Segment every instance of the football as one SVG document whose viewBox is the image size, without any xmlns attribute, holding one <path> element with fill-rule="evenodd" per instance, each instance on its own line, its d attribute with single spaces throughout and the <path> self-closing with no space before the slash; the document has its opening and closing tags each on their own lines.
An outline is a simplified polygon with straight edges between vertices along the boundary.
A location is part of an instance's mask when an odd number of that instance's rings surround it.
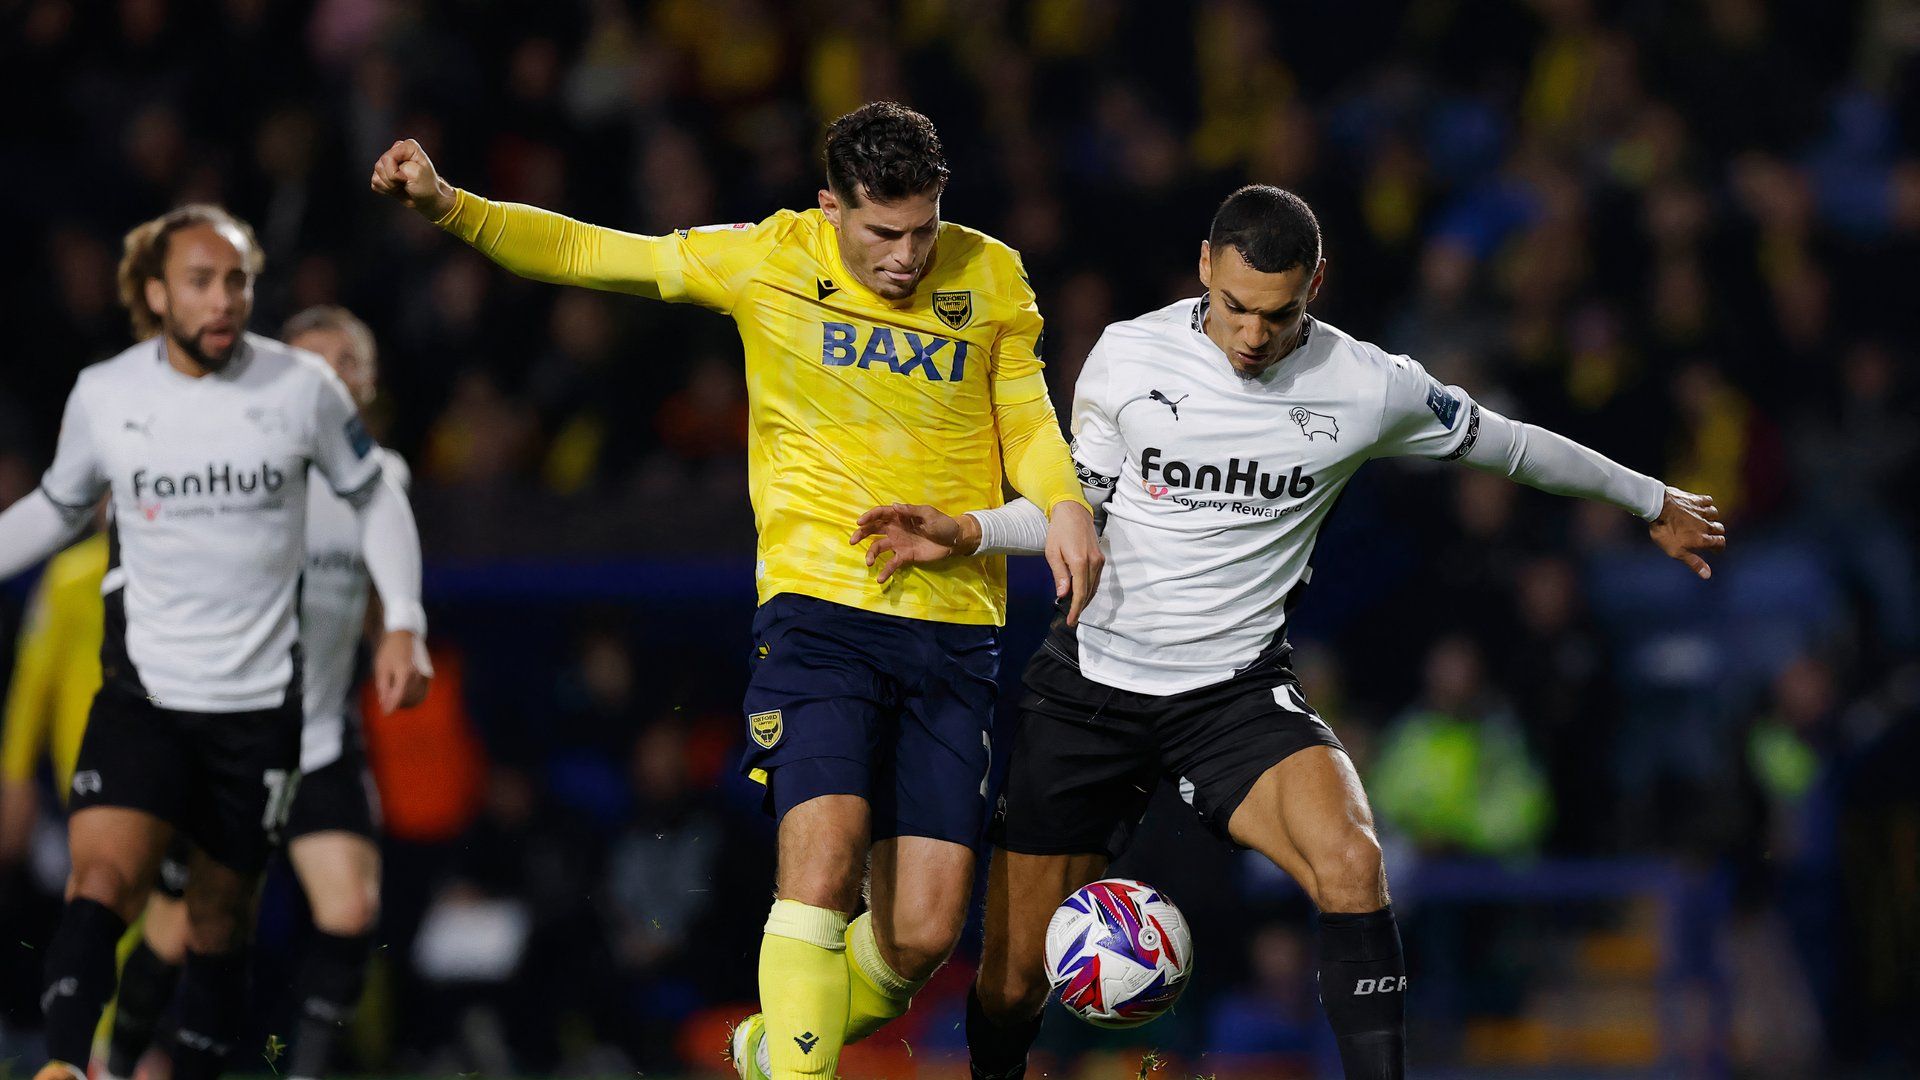
<svg viewBox="0 0 1920 1080">
<path fill-rule="evenodd" d="M 1081 1019 L 1104 1028 L 1128 1028 L 1147 1023 L 1170 1009 L 1187 985 L 1194 960 L 1189 929 L 1181 910 L 1160 891 L 1142 882 L 1128 879 L 1102 879 L 1078 889 L 1060 905 L 1050 920 L 1046 943 L 1047 974 L 1063 1005 Z"/>
</svg>

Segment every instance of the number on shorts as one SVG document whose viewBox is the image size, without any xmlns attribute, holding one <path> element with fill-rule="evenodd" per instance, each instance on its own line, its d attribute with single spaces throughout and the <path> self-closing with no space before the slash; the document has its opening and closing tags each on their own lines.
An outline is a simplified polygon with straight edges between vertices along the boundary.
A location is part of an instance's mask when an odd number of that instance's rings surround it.
<svg viewBox="0 0 1920 1080">
<path fill-rule="evenodd" d="M 263 781 L 269 792 L 262 823 L 263 828 L 270 832 L 277 832 L 286 824 L 299 781 L 299 772 L 282 769 L 270 769 L 263 772 Z"/>
</svg>

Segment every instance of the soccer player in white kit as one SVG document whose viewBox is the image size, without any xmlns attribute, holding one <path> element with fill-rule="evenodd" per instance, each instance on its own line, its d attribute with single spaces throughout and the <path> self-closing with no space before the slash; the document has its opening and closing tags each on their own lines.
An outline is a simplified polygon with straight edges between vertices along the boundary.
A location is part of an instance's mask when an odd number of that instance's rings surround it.
<svg viewBox="0 0 1920 1080">
<path fill-rule="evenodd" d="M 157 863 L 177 830 L 196 845 L 187 894 L 188 952 L 181 983 L 180 1043 L 173 1075 L 185 1080 L 215 1076 L 223 1069 L 246 1011 L 247 940 L 258 879 L 297 787 L 302 717 L 297 601 L 305 561 L 309 471 L 354 505 L 368 568 L 385 602 L 385 632 L 374 662 L 380 697 L 391 708 L 425 693 L 419 547 L 411 510 L 383 476 L 382 460 L 339 379 L 318 358 L 245 330 L 263 257 L 250 227 L 218 207 L 192 204 L 137 227 L 127 236 L 119 283 L 139 344 L 82 372 L 68 401 L 54 460 L 37 490 L 0 514 L 0 580 L 17 574 L 59 548 L 81 528 L 101 494 L 111 494 L 103 680 L 83 738 L 70 799 L 68 904 L 45 954 L 44 1008 L 50 1058 L 37 1080 L 80 1079 L 102 1007 L 115 988 L 115 944 L 147 898 Z"/>
<path fill-rule="evenodd" d="M 324 1076 L 343 1026 L 361 995 L 379 907 L 380 879 L 377 797 L 367 770 L 361 727 L 352 698 L 359 644 L 365 634 L 371 587 L 353 505 L 318 482 L 309 486 L 306 568 L 300 600 L 304 711 L 299 786 L 280 837 L 311 908 L 315 931 L 293 985 L 300 1016 L 283 1072 L 292 1080 Z M 123 961 L 104 1080 L 132 1077 L 171 998 L 188 941 L 182 889 L 188 876 L 176 841 L 142 922 L 142 938 Z M 323 304 L 295 314 L 281 330 L 286 344 L 321 356 L 339 377 L 360 409 L 368 408 L 377 394 L 377 347 L 369 327 L 345 308 Z M 383 478 L 404 496 L 409 470 L 397 453 L 381 448 Z"/>
<path fill-rule="evenodd" d="M 1029 665 L 1010 773 L 995 824 L 983 960 L 969 1003 L 968 1040 L 976 1080 L 1021 1078 L 1048 994 L 1043 941 L 1054 908 L 1077 887 L 1099 877 L 1142 816 L 1157 779 L 1169 776 L 1206 826 L 1231 842 L 1260 851 L 1302 885 L 1320 911 L 1320 996 L 1350 1079 L 1403 1076 L 1405 966 L 1371 814 L 1361 783 L 1336 736 L 1312 709 L 1288 664 L 1287 613 L 1311 573 L 1309 560 L 1319 528 L 1354 471 L 1373 457 L 1412 456 L 1459 461 L 1548 491 L 1609 502 L 1646 520 L 1656 544 L 1706 579 L 1710 570 L 1697 553 L 1725 546 L 1713 500 L 1667 487 L 1560 436 L 1501 416 L 1429 376 L 1419 363 L 1358 340 L 1305 314 L 1324 277 L 1318 222 L 1301 199 L 1276 187 L 1249 186 L 1226 199 L 1200 252 L 1203 295 L 1107 328 L 1079 375 L 1073 411 L 1074 456 L 1089 500 L 1104 511 L 1105 577 L 1074 629 L 1060 621 Z M 869 557 L 894 556 L 889 569 L 958 555 L 1037 551 L 1034 510 L 1019 503 L 955 518 L 927 506 L 882 506 L 861 517 L 854 541 L 877 535 Z"/>
</svg>

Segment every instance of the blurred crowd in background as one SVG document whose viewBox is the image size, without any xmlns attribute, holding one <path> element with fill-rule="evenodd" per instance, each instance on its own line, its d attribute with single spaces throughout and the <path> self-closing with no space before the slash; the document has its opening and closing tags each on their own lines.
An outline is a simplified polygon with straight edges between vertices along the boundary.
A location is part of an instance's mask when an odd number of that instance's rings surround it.
<svg viewBox="0 0 1920 1080">
<path fill-rule="evenodd" d="M 954 172 L 942 211 L 1021 250 L 1047 316 L 1049 376 L 1063 416 L 1079 366 L 1104 325 L 1199 291 L 1193 268 L 1213 207 L 1241 182 L 1295 189 L 1320 213 L 1329 267 L 1315 315 L 1425 365 L 1500 411 L 1562 432 L 1674 485 L 1715 495 L 1734 539 L 1708 584 L 1658 554 L 1626 514 L 1543 496 L 1456 466 L 1382 464 L 1361 475 L 1334 516 L 1294 632 L 1307 693 L 1356 755 L 1386 834 L 1414 971 L 1415 1059 L 1474 1064 L 1708 1062 L 1798 1077 L 1920 1060 L 1910 1005 L 1920 991 L 1920 605 L 1914 533 L 1920 258 L 1920 9 L 1894 0 L 1345 0 L 1341 4 L 1090 0 L 593 0 L 503 7 L 470 0 L 17 1 L 0 5 L 0 173 L 7 177 L 8 348 L 0 366 L 0 506 L 34 486 L 77 370 L 129 344 L 112 274 L 124 230 L 184 200 L 218 200 L 253 222 L 267 250 L 254 330 L 319 301 L 345 303 L 375 327 L 385 374 L 375 422 L 414 464 L 442 680 L 423 713 L 369 722 L 390 824 L 388 950 L 359 1027 L 365 1067 L 573 1073 L 714 1069 L 728 1009 L 749 1000 L 772 848 L 752 790 L 734 774 L 750 595 L 744 380 L 731 324 L 709 312 L 518 281 L 366 188 L 371 162 L 397 137 L 418 138 L 454 184 L 636 232 L 750 219 L 815 202 L 824 123 L 868 99 L 899 98 L 937 122 Z M 1185 823 L 1171 805 L 1126 863 L 1195 913 L 1204 974 L 1180 1012 L 1137 1038 L 1221 1076 L 1325 1061 L 1304 899 Z M 1670 917 L 1633 889 L 1593 902 L 1421 901 L 1422 867 L 1631 882 L 1649 864 L 1689 882 Z M 32 953 L 57 878 L 57 842 L 18 862 L 1 888 L 7 1031 L 34 1027 Z M 904 1023 L 903 1045 L 954 1051 L 964 954 Z M 1045 596 L 1019 571 L 1003 681 L 1015 679 L 1046 618 Z M 1057 1015 L 1042 1047 L 1100 1077 L 1102 1041 Z M 267 898 L 267 957 L 296 923 L 285 883 Z M 0 593 L 0 644 L 10 637 L 25 593 Z"/>
</svg>

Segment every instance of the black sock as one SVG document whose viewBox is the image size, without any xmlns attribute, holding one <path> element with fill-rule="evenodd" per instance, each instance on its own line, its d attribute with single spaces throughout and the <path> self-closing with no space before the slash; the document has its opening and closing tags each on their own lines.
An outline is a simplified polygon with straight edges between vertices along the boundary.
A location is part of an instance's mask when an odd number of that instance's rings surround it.
<svg viewBox="0 0 1920 1080">
<path fill-rule="evenodd" d="M 970 988 L 967 1005 L 966 1032 L 972 1080 L 1021 1080 L 1026 1076 L 1027 1056 L 1040 1031 L 1044 1013 L 1037 1014 L 1028 1021 L 1007 1025 L 998 1024 L 988 1016 L 979 998 L 977 988 Z"/>
<path fill-rule="evenodd" d="M 1347 1080 L 1400 1080 L 1404 1075 L 1405 962 L 1399 933 L 1390 905 L 1374 912 L 1355 914 L 1323 913 L 1320 917 L 1320 998 L 1337 1042 Z"/>
<path fill-rule="evenodd" d="M 69 901 L 46 952 L 41 1006 L 45 1017 L 49 1058 L 85 1069 L 88 1063 L 93 1035 L 105 1005 L 115 990 L 115 947 L 128 924 L 104 904 L 82 898 Z"/>
<path fill-rule="evenodd" d="M 180 974 L 180 965 L 167 962 L 156 954 L 143 937 L 122 965 L 108 1056 L 108 1071 L 116 1077 L 132 1077 L 140 1059 L 151 1044 L 161 1018 L 172 999 Z"/>
<path fill-rule="evenodd" d="M 248 951 L 243 947 L 221 954 L 205 954 L 189 951 L 179 985 L 180 1011 L 173 1056 L 173 1080 L 211 1080 L 224 1070 L 245 1024 L 248 1005 Z"/>
<path fill-rule="evenodd" d="M 294 989 L 300 1017 L 292 1045 L 287 1073 L 290 1077 L 309 1078 L 324 1076 L 332 1060 L 333 1049 L 362 992 L 372 941 L 372 934 L 347 937 L 317 932 L 302 966 Z"/>
</svg>

